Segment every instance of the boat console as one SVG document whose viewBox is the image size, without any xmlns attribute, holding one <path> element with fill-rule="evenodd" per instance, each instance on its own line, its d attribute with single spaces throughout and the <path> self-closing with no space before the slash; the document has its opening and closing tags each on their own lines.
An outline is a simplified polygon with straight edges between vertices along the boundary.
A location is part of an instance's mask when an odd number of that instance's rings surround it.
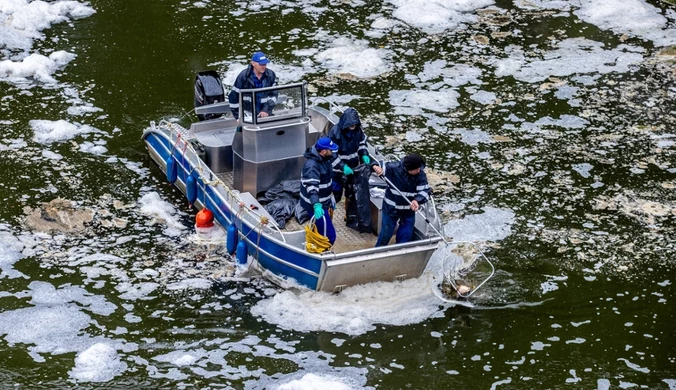
<svg viewBox="0 0 676 390">
<path fill-rule="evenodd" d="M 311 124 L 311 119 L 308 114 L 305 82 L 285 85 L 239 91 L 239 120 L 230 116 L 230 106 L 228 102 L 220 102 L 204 105 L 196 105 L 195 111 L 200 118 L 214 118 L 191 124 L 191 132 L 204 147 L 205 151 L 204 161 L 214 173 L 232 172 L 233 180 L 233 187 L 241 192 L 247 192 L 258 195 L 284 180 L 293 180 L 299 178 L 305 159 L 303 155 L 308 146 L 314 144 L 320 133 Z M 205 84 L 203 76 L 198 82 Z M 218 84 L 212 81 L 211 85 Z"/>
</svg>

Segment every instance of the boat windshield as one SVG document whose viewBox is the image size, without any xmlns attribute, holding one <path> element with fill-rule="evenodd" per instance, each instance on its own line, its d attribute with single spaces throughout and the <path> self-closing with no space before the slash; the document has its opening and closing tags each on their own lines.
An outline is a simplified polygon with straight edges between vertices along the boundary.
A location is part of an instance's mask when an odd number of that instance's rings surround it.
<svg viewBox="0 0 676 390">
<path fill-rule="evenodd" d="M 306 101 L 305 96 L 305 83 L 299 83 L 297 84 L 266 88 L 249 90 L 242 90 L 240 93 L 240 106 L 243 112 L 243 121 L 246 123 L 259 124 L 295 118 L 300 118 L 305 116 Z"/>
</svg>

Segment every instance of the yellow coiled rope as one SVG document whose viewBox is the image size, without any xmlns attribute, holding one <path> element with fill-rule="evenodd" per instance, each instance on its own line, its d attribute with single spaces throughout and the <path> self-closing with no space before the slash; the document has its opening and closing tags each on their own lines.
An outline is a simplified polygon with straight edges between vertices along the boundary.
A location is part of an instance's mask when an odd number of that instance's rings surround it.
<svg viewBox="0 0 676 390">
<path fill-rule="evenodd" d="M 306 250 L 311 253 L 322 253 L 330 249 L 332 245 L 329 241 L 328 238 L 318 233 L 317 226 L 313 223 L 304 227 L 306 234 Z"/>
</svg>

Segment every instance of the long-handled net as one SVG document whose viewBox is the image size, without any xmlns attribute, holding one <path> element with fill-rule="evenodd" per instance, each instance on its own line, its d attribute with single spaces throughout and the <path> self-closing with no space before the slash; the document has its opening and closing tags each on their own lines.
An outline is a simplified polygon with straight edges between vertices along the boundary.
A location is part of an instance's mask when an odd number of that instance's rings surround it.
<svg viewBox="0 0 676 390">
<path fill-rule="evenodd" d="M 493 276 L 495 270 L 493 264 L 485 255 L 477 245 L 471 242 L 450 242 L 446 241 L 447 246 L 443 249 L 449 252 L 444 255 L 443 268 L 443 276 L 441 286 L 441 292 L 448 296 L 462 298 L 467 298 L 471 296 Z"/>
<path fill-rule="evenodd" d="M 429 227 L 445 242 L 445 251 L 452 245 L 456 245 L 457 251 L 460 255 L 445 257 L 444 263 L 447 270 L 445 270 L 442 285 L 442 293 L 444 283 L 452 289 L 448 295 L 464 298 L 470 297 L 493 276 L 495 270 L 493 265 L 477 245 L 471 242 L 461 241 L 449 241 L 419 209 L 415 212 L 422 217 Z M 412 206 L 411 202 L 405 194 L 384 175 L 379 175 L 393 191 L 394 190 Z M 490 271 L 473 274 L 480 264 L 482 270 L 486 265 Z M 464 281 L 472 273 L 472 278 L 476 277 L 476 282 Z M 449 262 L 449 258 L 461 259 Z M 469 251 L 464 248 L 469 248 Z"/>
</svg>

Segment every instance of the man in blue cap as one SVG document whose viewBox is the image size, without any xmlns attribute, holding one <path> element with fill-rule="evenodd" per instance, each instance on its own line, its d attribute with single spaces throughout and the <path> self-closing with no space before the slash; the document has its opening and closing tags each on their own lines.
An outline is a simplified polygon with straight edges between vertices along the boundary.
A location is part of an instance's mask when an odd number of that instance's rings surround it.
<svg viewBox="0 0 676 390">
<path fill-rule="evenodd" d="M 332 191 L 332 165 L 333 153 L 338 150 L 338 146 L 327 137 L 323 137 L 318 139 L 314 146 L 307 149 L 304 155 L 307 159 L 301 173 L 301 180 L 300 203 L 301 205 L 309 215 L 314 216 L 316 225 L 319 233 L 328 238 L 329 242 L 333 245 L 336 239 L 336 233 L 330 217 L 327 216 L 328 210 L 335 207 L 335 202 Z"/>
<path fill-rule="evenodd" d="M 250 65 L 238 75 L 228 97 L 231 110 L 235 119 L 239 118 L 239 96 L 240 90 L 268 87 L 276 85 L 276 75 L 272 70 L 267 69 L 267 65 L 270 61 L 263 52 L 258 51 L 253 54 Z M 263 118 L 268 117 L 271 113 L 276 103 L 277 91 L 256 93 L 256 105 L 255 110 L 258 117 Z M 245 104 L 244 110 L 251 111 L 250 96 L 244 96 L 243 100 Z"/>
</svg>

